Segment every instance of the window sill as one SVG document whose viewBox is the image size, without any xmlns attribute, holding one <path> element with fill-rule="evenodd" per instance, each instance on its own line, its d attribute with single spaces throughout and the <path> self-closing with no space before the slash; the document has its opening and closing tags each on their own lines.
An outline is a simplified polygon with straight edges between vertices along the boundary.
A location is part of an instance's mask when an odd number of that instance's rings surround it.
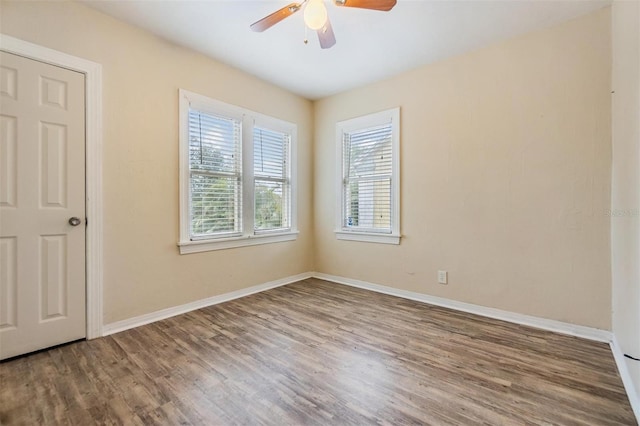
<svg viewBox="0 0 640 426">
<path fill-rule="evenodd" d="M 341 231 L 335 231 L 336 237 L 339 240 L 345 240 L 367 242 L 387 244 L 392 244 L 396 245 L 400 244 L 400 240 L 401 236 L 398 234 L 387 234 L 365 233 L 361 232 Z"/>
<path fill-rule="evenodd" d="M 285 233 L 269 234 L 254 235 L 221 239 L 212 240 L 214 239 L 191 241 L 178 242 L 180 254 L 186 254 L 218 250 L 273 243 L 296 240 L 299 232 L 297 231 L 290 231 Z"/>
</svg>

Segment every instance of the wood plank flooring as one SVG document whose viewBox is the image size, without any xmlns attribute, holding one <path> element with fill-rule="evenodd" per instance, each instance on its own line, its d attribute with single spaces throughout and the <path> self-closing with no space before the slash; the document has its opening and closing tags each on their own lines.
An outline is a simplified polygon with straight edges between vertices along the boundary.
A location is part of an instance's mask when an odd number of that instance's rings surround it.
<svg viewBox="0 0 640 426">
<path fill-rule="evenodd" d="M 632 425 L 636 423 L 608 345 L 511 324 L 314 279 L 307 280 L 91 341 L 80 342 L 0 363 L 0 423 L 4 425 L 92 424 L 161 425 L 195 424 L 202 425 L 325 425 L 378 424 L 489 425 L 548 424 Z"/>
</svg>

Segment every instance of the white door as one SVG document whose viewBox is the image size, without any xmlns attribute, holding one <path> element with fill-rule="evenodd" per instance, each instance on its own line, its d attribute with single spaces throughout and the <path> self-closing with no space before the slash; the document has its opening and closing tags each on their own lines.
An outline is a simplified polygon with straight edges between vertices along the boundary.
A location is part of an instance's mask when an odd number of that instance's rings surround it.
<svg viewBox="0 0 640 426">
<path fill-rule="evenodd" d="M 0 51 L 0 360 L 86 337 L 85 289 L 85 86 L 83 74 Z"/>
</svg>

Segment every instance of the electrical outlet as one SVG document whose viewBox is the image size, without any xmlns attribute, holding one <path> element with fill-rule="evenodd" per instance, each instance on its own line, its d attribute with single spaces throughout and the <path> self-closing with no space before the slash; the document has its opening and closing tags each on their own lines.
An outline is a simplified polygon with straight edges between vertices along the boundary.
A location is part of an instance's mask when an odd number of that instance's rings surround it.
<svg viewBox="0 0 640 426">
<path fill-rule="evenodd" d="M 443 284 L 447 284 L 448 282 L 448 273 L 447 271 L 439 270 L 438 273 L 438 283 Z"/>
</svg>

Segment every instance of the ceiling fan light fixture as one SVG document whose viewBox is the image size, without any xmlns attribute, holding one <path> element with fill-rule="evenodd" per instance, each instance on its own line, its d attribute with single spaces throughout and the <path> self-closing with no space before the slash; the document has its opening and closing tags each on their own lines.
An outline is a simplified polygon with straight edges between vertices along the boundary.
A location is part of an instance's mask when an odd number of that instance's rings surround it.
<svg viewBox="0 0 640 426">
<path fill-rule="evenodd" d="M 303 16 L 305 25 L 309 28 L 316 31 L 321 49 L 328 49 L 336 44 L 335 36 L 328 15 L 328 13 L 323 0 L 297 0 L 301 3 L 291 3 L 257 21 L 250 25 L 251 30 L 257 32 L 262 32 L 302 9 L 304 8 Z M 337 6 L 350 7 L 382 11 L 390 11 L 395 5 L 398 0 L 333 0 Z M 307 43 L 306 38 L 303 42 Z"/>
<path fill-rule="evenodd" d="M 327 21 L 327 10 L 324 4 L 323 0 L 309 0 L 305 6 L 304 15 L 304 22 L 310 29 L 314 30 L 318 30 L 322 28 Z"/>
</svg>

